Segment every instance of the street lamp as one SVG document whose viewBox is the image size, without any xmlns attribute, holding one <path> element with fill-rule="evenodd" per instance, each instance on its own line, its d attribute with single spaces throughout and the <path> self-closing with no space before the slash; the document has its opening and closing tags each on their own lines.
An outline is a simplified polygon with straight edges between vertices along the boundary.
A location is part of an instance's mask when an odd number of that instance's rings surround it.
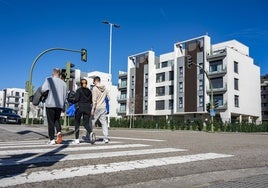
<svg viewBox="0 0 268 188">
<path fill-rule="evenodd" d="M 112 50 L 112 29 L 113 27 L 118 28 L 120 28 L 120 25 L 112 23 L 109 22 L 105 20 L 106 21 L 102 21 L 103 24 L 107 24 L 110 25 L 110 40 L 109 55 L 109 70 L 110 78 L 111 80 L 110 81 L 112 86 L 112 79 L 111 66 Z"/>
</svg>

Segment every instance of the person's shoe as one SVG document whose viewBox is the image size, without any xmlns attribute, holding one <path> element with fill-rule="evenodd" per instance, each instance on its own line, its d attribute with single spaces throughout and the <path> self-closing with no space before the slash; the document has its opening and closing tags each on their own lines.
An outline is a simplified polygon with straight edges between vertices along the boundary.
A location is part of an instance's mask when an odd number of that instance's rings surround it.
<svg viewBox="0 0 268 188">
<path fill-rule="evenodd" d="M 55 145 L 56 143 L 54 139 L 53 140 L 49 140 L 47 144 L 50 145 Z"/>
<path fill-rule="evenodd" d="M 79 144 L 80 143 L 79 139 L 74 139 L 72 143 L 75 144 Z"/>
<path fill-rule="evenodd" d="M 91 144 L 94 144 L 96 140 L 96 138 L 95 133 L 91 132 L 89 135 L 89 139 Z"/>
<path fill-rule="evenodd" d="M 90 141 L 88 137 L 85 135 L 84 136 L 83 134 L 82 139 L 84 142 L 89 142 Z"/>
<path fill-rule="evenodd" d="M 104 138 L 103 141 L 105 143 L 109 143 L 109 139 L 108 138 Z"/>
<path fill-rule="evenodd" d="M 63 133 L 59 132 L 57 134 L 56 142 L 57 144 L 61 144 L 62 142 L 62 134 Z"/>
</svg>

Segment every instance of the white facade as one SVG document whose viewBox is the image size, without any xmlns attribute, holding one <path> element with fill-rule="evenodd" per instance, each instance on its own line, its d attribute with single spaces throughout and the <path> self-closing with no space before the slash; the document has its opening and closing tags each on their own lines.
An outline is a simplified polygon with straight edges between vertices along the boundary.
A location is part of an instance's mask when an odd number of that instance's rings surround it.
<svg viewBox="0 0 268 188">
<path fill-rule="evenodd" d="M 213 93 L 213 103 L 218 104 L 216 111 L 216 116 L 219 116 L 223 122 L 240 121 L 254 122 L 259 123 L 261 119 L 260 75 L 260 68 L 253 63 L 253 59 L 249 55 L 249 48 L 243 44 L 235 40 L 225 42 L 211 45 L 211 41 L 208 35 L 203 36 L 176 43 L 174 45 L 174 51 L 156 57 L 154 51 L 147 51 L 129 56 L 128 58 L 126 115 L 145 116 L 161 116 L 182 115 L 191 118 L 208 116 L 206 105 L 211 102 L 211 97 Z M 189 69 L 187 64 L 188 60 L 193 63 Z"/>
</svg>

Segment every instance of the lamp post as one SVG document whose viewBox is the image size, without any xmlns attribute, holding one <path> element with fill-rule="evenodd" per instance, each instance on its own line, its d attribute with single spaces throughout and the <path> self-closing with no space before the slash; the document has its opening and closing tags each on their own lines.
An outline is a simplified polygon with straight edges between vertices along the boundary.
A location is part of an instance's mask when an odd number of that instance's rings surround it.
<svg viewBox="0 0 268 188">
<path fill-rule="evenodd" d="M 109 69 L 110 81 L 109 88 L 110 86 L 109 90 L 111 90 L 108 92 L 111 92 L 112 80 L 112 73 L 111 68 L 112 64 L 111 66 L 112 60 L 112 29 L 113 27 L 118 28 L 120 28 L 120 25 L 112 23 L 108 22 L 110 21 L 105 20 L 101 22 L 104 24 L 108 24 L 110 27 L 110 35 L 109 50 Z M 110 116 L 108 113 L 107 117 L 108 127 L 110 127 Z"/>
<path fill-rule="evenodd" d="M 113 27 L 118 28 L 119 28 L 121 27 L 117 24 L 111 23 L 105 20 L 106 21 L 102 21 L 103 24 L 108 24 L 110 27 L 110 37 L 109 52 L 109 70 L 110 78 L 111 80 L 110 81 L 112 86 L 112 78 L 111 65 L 112 61 L 111 63 L 112 55 L 112 29 Z"/>
</svg>

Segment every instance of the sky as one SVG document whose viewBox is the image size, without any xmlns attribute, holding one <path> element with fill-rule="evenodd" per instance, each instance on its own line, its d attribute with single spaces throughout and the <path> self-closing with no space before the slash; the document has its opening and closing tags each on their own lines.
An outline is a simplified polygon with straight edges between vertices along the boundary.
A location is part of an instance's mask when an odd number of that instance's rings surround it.
<svg viewBox="0 0 268 188">
<path fill-rule="evenodd" d="M 102 23 L 105 19 L 111 23 L 120 25 L 120 28 L 112 28 L 112 71 L 113 85 L 117 84 L 118 71 L 127 71 L 127 60 L 128 56 L 151 50 L 155 52 L 156 56 L 173 51 L 173 44 L 208 34 L 211 38 L 211 43 L 214 44 L 235 39 L 249 47 L 249 54 L 254 60 L 254 64 L 260 67 L 261 76 L 268 73 L 268 0 L 228 0 L 222 1 L 204 0 L 200 1 L 196 0 L 0 0 L 0 59 L 1 73 L 0 90 L 7 88 L 25 88 L 25 82 L 29 80 L 31 67 L 36 58 L 44 51 L 51 48 L 63 48 L 75 50 L 87 49 L 87 62 L 81 62 L 80 53 L 58 50 L 48 52 L 40 56 L 33 69 L 32 82 L 36 89 L 41 85 L 46 77 L 50 76 L 53 68 L 65 68 L 66 63 L 70 62 L 83 72 L 99 71 L 108 73 L 109 61 L 110 27 Z"/>
</svg>

